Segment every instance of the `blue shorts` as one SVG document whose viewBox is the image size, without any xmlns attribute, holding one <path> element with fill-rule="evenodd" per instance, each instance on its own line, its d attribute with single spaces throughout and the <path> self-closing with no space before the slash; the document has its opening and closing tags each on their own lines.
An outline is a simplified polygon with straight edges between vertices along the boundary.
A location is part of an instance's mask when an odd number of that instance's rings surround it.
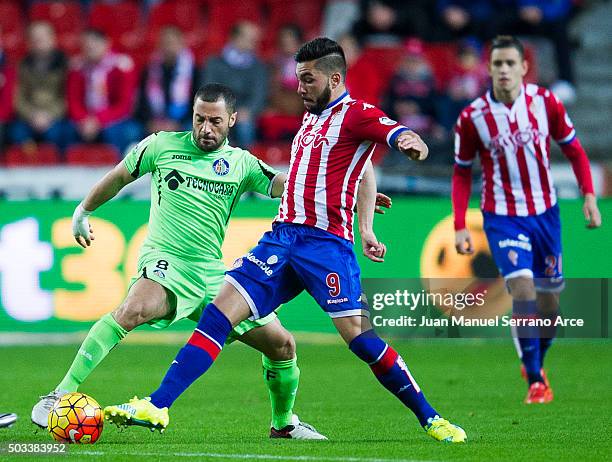
<svg viewBox="0 0 612 462">
<path fill-rule="evenodd" d="M 278 223 L 273 225 L 273 230 L 265 233 L 255 248 L 250 252 L 236 261 L 233 268 L 226 273 L 225 279 L 241 293 L 249 305 L 254 319 L 264 317 L 281 305 L 291 300 L 305 289 L 332 318 L 361 315 L 368 316 L 369 312 L 361 291 L 360 272 L 351 242 L 315 227 L 288 223 Z"/>
<path fill-rule="evenodd" d="M 556 292 L 563 289 L 561 231 L 559 209 L 556 205 L 539 215 L 522 217 L 497 215 L 489 212 L 483 212 L 484 222 L 484 228 L 495 263 L 506 280 L 514 277 L 525 276 L 534 278 L 536 289 L 540 291 Z"/>
</svg>

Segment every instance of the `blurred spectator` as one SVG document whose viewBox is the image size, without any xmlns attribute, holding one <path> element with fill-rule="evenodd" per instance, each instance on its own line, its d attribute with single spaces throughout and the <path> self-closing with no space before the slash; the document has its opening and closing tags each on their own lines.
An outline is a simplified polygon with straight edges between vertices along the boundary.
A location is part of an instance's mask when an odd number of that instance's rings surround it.
<svg viewBox="0 0 612 462">
<path fill-rule="evenodd" d="M 407 41 L 405 45 L 405 53 L 395 74 L 391 79 L 386 98 L 386 108 L 391 117 L 419 133 L 430 146 L 432 160 L 443 160 L 448 156 L 440 155 L 444 150 L 440 147 L 447 144 L 447 139 L 445 131 L 437 121 L 435 108 L 436 104 L 435 79 L 430 65 L 425 57 L 423 44 L 419 39 L 413 38 Z M 387 164 L 401 161 L 393 154 L 387 159 Z"/>
<path fill-rule="evenodd" d="M 433 115 L 424 113 L 421 108 L 418 101 L 413 98 L 408 97 L 401 100 L 396 101 L 394 105 L 395 118 L 397 121 L 413 130 L 425 139 L 428 140 L 432 139 L 439 142 L 445 139 L 446 133 L 442 126 L 437 123 Z"/>
<path fill-rule="evenodd" d="M 360 4 L 359 0 L 328 0 L 325 5 L 322 24 L 322 35 L 337 41 L 343 35 L 350 32 L 353 25 L 360 17 Z"/>
<path fill-rule="evenodd" d="M 192 96 L 197 85 L 197 69 L 195 65 L 193 53 L 185 44 L 182 31 L 174 26 L 167 26 L 160 31 L 158 49 L 153 55 L 150 63 L 145 70 L 142 77 L 139 102 L 136 114 L 137 119 L 145 126 L 148 133 L 160 131 L 178 131 L 191 129 L 191 116 Z"/>
<path fill-rule="evenodd" d="M 13 67 L 9 62 L 3 48 L 1 29 L 0 32 L 0 153 L 5 144 L 5 129 L 6 125 L 11 119 L 13 115 L 14 107 L 13 103 L 14 97 L 16 78 L 16 73 Z"/>
<path fill-rule="evenodd" d="M 304 41 L 303 33 L 297 25 L 285 25 L 279 30 L 277 40 L 277 46 L 278 54 L 273 58 L 272 69 L 272 76 L 270 84 L 270 101 L 269 108 L 275 112 L 286 115 L 302 116 L 304 109 L 302 98 L 297 93 L 298 80 L 295 72 L 296 66 L 294 56 Z"/>
<path fill-rule="evenodd" d="M 508 30 L 515 34 L 529 34 L 542 36 L 551 40 L 554 47 L 559 81 L 551 86 L 551 90 L 566 103 L 571 103 L 575 100 L 574 77 L 572 62 L 572 50 L 568 34 L 568 22 L 572 6 L 572 0 L 558 0 L 554 1 L 544 0 L 516 0 L 518 5 L 517 20 L 508 26 Z"/>
<path fill-rule="evenodd" d="M 361 48 L 355 37 L 350 34 L 345 34 L 337 41 L 344 50 L 347 63 L 347 74 L 346 85 L 352 97 L 356 99 L 361 99 L 375 105 L 379 105 L 384 91 L 384 83 L 381 81 L 380 74 L 377 70 L 374 63 L 364 58 Z"/>
<path fill-rule="evenodd" d="M 475 36 L 483 40 L 488 40 L 498 34 L 506 17 L 512 16 L 515 0 L 437 0 L 437 6 L 438 18 L 443 27 L 436 28 L 436 39 L 446 41 L 467 36 Z"/>
<path fill-rule="evenodd" d="M 86 142 L 102 141 L 113 145 L 123 154 L 126 148 L 142 136 L 137 123 L 130 119 L 136 95 L 136 86 L 134 64 L 129 56 L 112 52 L 108 38 L 101 31 L 90 29 L 84 32 L 82 39 L 82 55 L 76 59 L 69 73 L 67 86 L 69 115 L 74 124 L 80 138 Z"/>
<path fill-rule="evenodd" d="M 276 48 L 277 52 L 273 58 L 271 64 L 270 94 L 268 107 L 259 119 L 260 138 L 267 141 L 291 140 L 300 127 L 301 117 L 304 112 L 303 101 L 296 91 L 298 82 L 295 72 L 295 64 L 294 56 L 304 41 L 302 30 L 297 25 L 288 24 L 281 27 L 278 32 Z"/>
<path fill-rule="evenodd" d="M 30 23 L 28 30 L 28 41 L 29 51 L 19 65 L 16 104 L 17 119 L 10 127 L 10 137 L 13 143 L 19 144 L 35 142 L 52 142 L 63 152 L 74 139 L 74 133 L 66 119 L 66 81 L 68 66 L 67 57 L 57 48 L 55 32 L 51 24 L 44 21 Z"/>
<path fill-rule="evenodd" d="M 463 40 L 458 49 L 457 56 L 457 60 L 453 67 L 446 89 L 446 96 L 442 105 L 442 110 L 437 111 L 440 115 L 440 121 L 444 127 L 448 129 L 452 128 L 461 110 L 479 96 L 484 93 L 489 83 L 489 76 L 486 62 L 481 57 L 482 49 L 480 44 L 477 40 L 472 38 Z"/>
<path fill-rule="evenodd" d="M 399 44 L 406 35 L 424 37 L 428 30 L 429 23 L 425 8 L 421 7 L 422 0 L 360 0 L 360 19 L 354 24 L 353 33 L 363 46 L 390 46 Z"/>
<path fill-rule="evenodd" d="M 261 32 L 257 25 L 249 21 L 241 21 L 234 25 L 230 34 L 230 39 L 223 49 L 220 55 L 210 58 L 206 63 L 203 74 L 203 83 L 221 82 L 230 87 L 236 95 L 239 106 L 237 110 L 238 114 L 236 124 L 233 131 L 233 143 L 246 148 L 254 143 L 256 135 L 256 122 L 257 118 L 265 106 L 269 89 L 268 74 L 265 64 L 257 57 L 256 53 L 260 40 Z"/>
<path fill-rule="evenodd" d="M 387 109 L 390 114 L 397 116 L 396 105 L 400 101 L 409 100 L 417 104 L 420 113 L 434 116 L 435 100 L 435 82 L 432 69 L 425 56 L 423 44 L 419 39 L 414 38 L 408 40 L 405 45 L 405 53 L 399 65 L 398 69 L 391 79 L 388 89 L 387 98 Z"/>
</svg>

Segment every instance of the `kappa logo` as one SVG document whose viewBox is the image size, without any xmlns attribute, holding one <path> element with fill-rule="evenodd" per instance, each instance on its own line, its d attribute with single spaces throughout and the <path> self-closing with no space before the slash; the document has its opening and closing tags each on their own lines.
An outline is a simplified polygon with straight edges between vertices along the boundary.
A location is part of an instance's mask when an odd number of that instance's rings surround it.
<svg viewBox="0 0 612 462">
<path fill-rule="evenodd" d="M 332 305 L 344 303 L 348 302 L 350 300 L 346 297 L 342 297 L 344 298 L 331 299 L 327 299 L 327 303 L 328 305 Z"/>
<path fill-rule="evenodd" d="M 164 179 L 167 183 L 168 188 L 171 190 L 176 190 L 179 186 L 181 184 L 185 182 L 185 180 L 180 174 L 177 170 L 173 170 L 165 176 Z"/>
<path fill-rule="evenodd" d="M 220 158 L 215 161 L 212 166 L 214 174 L 221 176 L 224 176 L 228 174 L 230 170 L 230 166 L 228 162 L 223 158 Z"/>
</svg>

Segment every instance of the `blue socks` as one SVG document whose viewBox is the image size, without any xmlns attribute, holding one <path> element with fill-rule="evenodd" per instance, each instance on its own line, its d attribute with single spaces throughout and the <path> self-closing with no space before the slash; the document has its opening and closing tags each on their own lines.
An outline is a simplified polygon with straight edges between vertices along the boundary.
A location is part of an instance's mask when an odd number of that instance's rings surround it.
<svg viewBox="0 0 612 462">
<path fill-rule="evenodd" d="M 151 401 L 157 408 L 170 407 L 173 403 L 191 384 L 208 370 L 220 352 L 232 328 L 231 324 L 225 316 L 212 302 L 205 309 L 194 332 L 186 344 L 179 352 L 169 369 L 160 386 L 151 396 Z"/>
<path fill-rule="evenodd" d="M 516 335 L 518 342 L 519 352 L 520 358 L 525 368 L 530 386 L 533 382 L 544 382 L 540 372 L 542 364 L 540 350 L 540 342 L 539 327 L 520 326 L 516 328 Z M 519 301 L 513 300 L 513 317 L 518 320 L 525 319 L 535 319 L 537 316 L 537 305 L 535 300 Z"/>
<path fill-rule="evenodd" d="M 427 420 L 439 414 L 429 405 L 418 385 L 411 375 L 401 356 L 381 339 L 373 330 L 369 330 L 354 338 L 349 345 L 350 350 L 358 357 L 369 365 L 379 382 L 389 391 L 399 398 L 401 402 L 414 412 L 422 427 L 428 425 Z"/>
<path fill-rule="evenodd" d="M 544 362 L 544 358 L 546 353 L 552 344 L 553 340 L 556 336 L 557 328 L 554 324 L 559 314 L 558 310 L 552 313 L 540 313 L 540 317 L 543 319 L 549 319 L 551 323 L 551 327 L 540 327 L 540 352 L 542 367 Z"/>
</svg>

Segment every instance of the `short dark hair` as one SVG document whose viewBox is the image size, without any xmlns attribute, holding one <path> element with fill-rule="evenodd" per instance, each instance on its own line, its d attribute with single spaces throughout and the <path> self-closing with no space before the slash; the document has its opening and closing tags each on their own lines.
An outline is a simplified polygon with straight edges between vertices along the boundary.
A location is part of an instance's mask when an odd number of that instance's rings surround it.
<svg viewBox="0 0 612 462">
<path fill-rule="evenodd" d="M 234 92 L 226 85 L 218 83 L 210 83 L 202 86 L 198 89 L 194 97 L 194 104 L 199 99 L 205 102 L 216 102 L 220 99 L 224 100 L 228 113 L 231 114 L 235 112 L 237 101 Z"/>
<path fill-rule="evenodd" d="M 306 43 L 299 49 L 294 58 L 297 63 L 299 63 L 316 60 L 315 67 L 321 70 L 329 75 L 334 72 L 340 72 L 344 80 L 346 76 L 346 60 L 344 52 L 341 46 L 336 42 L 328 38 L 322 37 L 318 37 Z"/>
<path fill-rule="evenodd" d="M 514 36 L 508 35 L 498 35 L 492 41 L 490 49 L 490 53 L 492 53 L 494 49 L 511 48 L 515 48 L 519 52 L 521 59 L 524 59 L 524 47 L 520 40 Z"/>
</svg>

